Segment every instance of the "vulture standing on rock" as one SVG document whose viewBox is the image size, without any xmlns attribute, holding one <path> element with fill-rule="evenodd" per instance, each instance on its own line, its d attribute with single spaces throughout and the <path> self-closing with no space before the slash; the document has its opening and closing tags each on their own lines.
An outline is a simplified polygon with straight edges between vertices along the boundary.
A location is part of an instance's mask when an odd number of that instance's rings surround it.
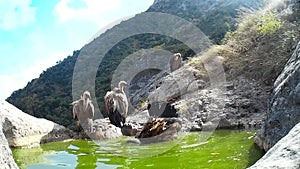
<svg viewBox="0 0 300 169">
<path fill-rule="evenodd" d="M 124 91 L 124 87 L 128 85 L 127 84 L 125 81 L 120 81 L 118 85 L 118 88 L 114 88 L 112 91 L 108 91 L 105 96 L 104 98 L 106 107 L 106 110 L 108 114 L 109 119 L 111 123 L 112 124 L 118 127 L 122 128 L 125 122 L 127 116 L 128 108 L 128 101 L 126 95 Z"/>
<path fill-rule="evenodd" d="M 170 62 L 170 68 L 171 72 L 172 72 L 178 69 L 182 66 L 182 57 L 180 53 L 175 53 L 171 59 Z"/>
<path fill-rule="evenodd" d="M 94 111 L 94 106 L 92 102 L 90 92 L 86 91 L 85 91 L 79 100 L 77 100 L 71 103 L 71 104 L 73 107 L 73 118 L 78 120 L 76 122 L 78 126 L 79 124 L 80 123 L 84 130 L 91 129 L 92 123 L 93 123 Z"/>
</svg>

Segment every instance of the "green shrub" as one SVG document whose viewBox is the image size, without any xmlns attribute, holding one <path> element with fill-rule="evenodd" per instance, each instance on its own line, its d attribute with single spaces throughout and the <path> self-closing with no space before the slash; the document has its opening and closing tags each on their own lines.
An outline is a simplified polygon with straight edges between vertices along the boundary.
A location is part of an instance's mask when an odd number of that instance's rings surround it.
<svg viewBox="0 0 300 169">
<path fill-rule="evenodd" d="M 274 13 L 270 13 L 266 15 L 261 18 L 260 24 L 258 28 L 257 29 L 257 30 L 259 34 L 263 34 L 263 35 L 275 33 L 277 30 L 281 28 L 283 24 L 282 23 L 280 20 L 280 19 L 277 18 Z"/>
</svg>

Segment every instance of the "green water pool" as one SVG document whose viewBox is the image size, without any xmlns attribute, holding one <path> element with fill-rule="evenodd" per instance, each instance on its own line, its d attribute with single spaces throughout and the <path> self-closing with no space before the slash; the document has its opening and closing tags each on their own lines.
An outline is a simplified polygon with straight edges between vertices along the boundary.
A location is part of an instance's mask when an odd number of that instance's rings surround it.
<svg viewBox="0 0 300 169">
<path fill-rule="evenodd" d="M 244 131 L 238 131 L 220 130 L 210 133 L 201 132 L 199 133 L 188 133 L 180 135 L 179 139 L 172 141 L 154 144 L 140 145 L 133 144 L 126 142 L 129 138 L 125 137 L 115 140 L 97 142 L 82 140 L 77 140 L 66 142 L 59 142 L 46 144 L 36 148 L 28 149 L 13 149 L 13 154 L 16 161 L 20 168 L 27 169 L 71 169 L 75 168 L 80 169 L 92 169 L 135 168 L 160 168 L 167 169 L 176 168 L 223 169 L 239 169 L 246 168 L 254 163 L 264 154 L 254 145 L 253 141 L 255 133 Z"/>
</svg>

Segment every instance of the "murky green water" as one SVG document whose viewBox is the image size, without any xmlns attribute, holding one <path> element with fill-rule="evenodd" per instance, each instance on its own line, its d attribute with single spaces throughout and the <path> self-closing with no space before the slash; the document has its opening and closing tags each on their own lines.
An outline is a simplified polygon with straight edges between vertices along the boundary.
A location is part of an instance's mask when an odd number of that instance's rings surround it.
<svg viewBox="0 0 300 169">
<path fill-rule="evenodd" d="M 54 143 L 46 144 L 38 148 L 28 149 L 13 149 L 13 153 L 17 163 L 21 168 L 34 169 L 71 169 L 76 168 L 80 169 L 125 168 L 164 168 L 199 168 L 203 169 L 207 168 L 216 169 L 238 169 L 248 167 L 260 158 L 262 154 L 255 146 L 253 142 L 254 133 L 242 131 L 229 131 L 223 130 L 221 131 L 215 131 L 207 140 L 206 137 L 211 133 L 190 133 L 181 137 L 179 140 L 155 144 L 141 145 L 131 144 L 126 142 L 126 137 L 120 139 L 96 143 L 92 141 L 75 141 Z"/>
</svg>

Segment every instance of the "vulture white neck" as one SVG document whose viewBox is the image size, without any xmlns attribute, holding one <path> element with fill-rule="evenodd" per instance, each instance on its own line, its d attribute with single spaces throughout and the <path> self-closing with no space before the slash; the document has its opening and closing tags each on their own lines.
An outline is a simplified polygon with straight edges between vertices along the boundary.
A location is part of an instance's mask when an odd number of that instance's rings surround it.
<svg viewBox="0 0 300 169">
<path fill-rule="evenodd" d="M 119 83 L 119 87 L 118 87 L 123 94 L 124 92 L 124 86 L 120 84 Z"/>
</svg>

